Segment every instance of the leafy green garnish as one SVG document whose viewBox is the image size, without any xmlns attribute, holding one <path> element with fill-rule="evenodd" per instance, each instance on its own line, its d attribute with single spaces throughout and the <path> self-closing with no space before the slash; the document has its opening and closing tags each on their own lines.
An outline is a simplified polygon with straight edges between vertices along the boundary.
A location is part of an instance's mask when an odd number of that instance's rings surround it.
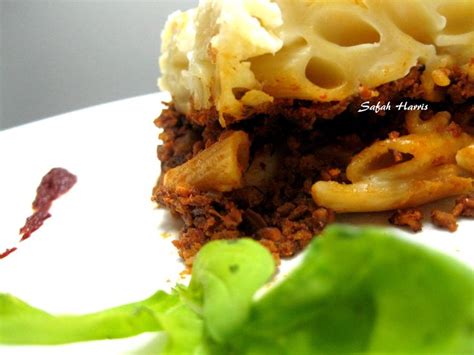
<svg viewBox="0 0 474 355">
<path fill-rule="evenodd" d="M 55 316 L 33 307 L 8 294 L 0 294 L 0 343 L 7 344 L 33 344 L 50 345 L 92 340 L 121 338 L 139 334 L 144 332 L 161 330 L 162 326 L 156 316 L 179 304 L 181 299 L 175 294 L 170 294 L 160 291 L 144 301 L 129 304 L 95 313 L 77 316 Z"/>
<path fill-rule="evenodd" d="M 166 335 L 166 343 L 160 350 L 166 354 L 291 354 L 370 353 L 390 352 L 407 353 L 472 353 L 474 348 L 474 271 L 446 256 L 395 237 L 379 229 L 332 226 L 312 242 L 299 266 L 285 278 L 259 298 L 254 295 L 269 279 L 276 269 L 269 252 L 253 240 L 217 241 L 206 244 L 195 261 L 191 283 L 188 287 L 178 286 L 172 294 L 161 292 L 144 301 L 84 316 L 54 316 L 32 307 L 9 295 L 0 295 L 0 343 L 15 344 L 49 344 L 130 336 L 147 331 L 163 331 Z"/>
<path fill-rule="evenodd" d="M 474 344 L 474 275 L 471 270 L 445 256 L 394 237 L 378 229 L 359 229 L 343 227 L 331 227 L 311 245 L 301 265 L 280 284 L 255 303 L 249 320 L 241 333 L 240 339 L 234 339 L 236 353 L 264 354 L 265 351 L 276 354 L 318 354 L 360 352 L 378 353 L 382 352 L 423 353 L 472 352 Z M 265 350 L 261 348 L 261 343 L 268 344 Z"/>
<path fill-rule="evenodd" d="M 167 336 L 163 351 L 162 352 L 166 354 L 197 354 L 202 351 L 198 350 L 202 347 L 204 342 L 203 327 L 204 322 L 199 316 L 186 305 L 181 302 L 181 303 L 169 310 L 163 314 L 157 314 L 164 331 Z"/>
<path fill-rule="evenodd" d="M 270 279 L 275 270 L 275 264 L 269 252 L 251 239 L 242 239 L 237 241 L 216 241 L 205 246 L 199 254 L 194 264 L 192 278 L 189 287 L 180 289 L 183 297 L 204 320 L 206 329 L 214 340 L 221 343 L 233 336 L 233 333 L 241 327 L 247 318 L 254 294 Z"/>
</svg>

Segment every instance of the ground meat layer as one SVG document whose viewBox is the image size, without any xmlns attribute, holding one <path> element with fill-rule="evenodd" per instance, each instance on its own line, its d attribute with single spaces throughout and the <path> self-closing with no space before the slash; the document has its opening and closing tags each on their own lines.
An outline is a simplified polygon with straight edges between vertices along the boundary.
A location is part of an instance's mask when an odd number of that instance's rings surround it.
<svg viewBox="0 0 474 355">
<path fill-rule="evenodd" d="M 335 217 L 333 212 L 314 203 L 310 191 L 312 184 L 318 180 L 346 182 L 345 170 L 352 157 L 376 140 L 406 134 L 404 123 L 405 112 L 395 110 L 377 113 L 371 112 L 357 113 L 357 108 L 371 93 L 363 93 L 358 97 L 343 102 L 324 104 L 293 100 L 278 100 L 271 110 L 254 113 L 250 119 L 234 123 L 225 128 L 220 127 L 215 111 L 202 112 L 187 117 L 177 112 L 171 104 L 154 123 L 164 131 L 159 135 L 163 143 L 158 146 L 158 157 L 162 163 L 162 173 L 153 191 L 153 200 L 184 220 L 184 227 L 179 238 L 174 243 L 187 264 L 191 265 L 195 255 L 205 242 L 216 239 L 231 239 L 248 236 L 258 240 L 270 250 L 276 258 L 292 256 L 303 248 Z M 250 165 L 262 152 L 278 157 L 278 168 L 266 184 L 255 186 L 251 185 L 229 192 L 187 190 L 171 191 L 162 186 L 162 177 L 166 171 L 185 162 L 216 141 L 229 130 L 242 130 L 248 133 L 251 143 Z M 430 110 L 422 114 L 427 119 L 434 111 L 448 110 L 464 129 L 472 131 L 474 112 L 472 101 L 474 94 L 473 85 L 460 73 L 451 75 L 451 86 L 444 88 L 447 99 L 440 103 L 429 103 Z M 416 104 L 421 96 L 420 74 L 424 68 L 416 67 L 403 79 L 377 88 L 378 96 L 375 101 L 396 103 L 405 100 Z M 393 219 L 399 224 L 419 228 L 420 217 L 417 213 L 400 213 Z"/>
<path fill-rule="evenodd" d="M 289 120 L 294 121 L 302 127 L 311 128 L 316 119 L 331 119 L 346 111 L 357 111 L 361 103 L 367 101 L 372 104 L 379 102 L 383 105 L 389 102 L 395 104 L 404 100 L 424 100 L 424 90 L 421 80 L 425 68 L 421 64 L 412 68 L 405 77 L 382 85 L 372 89 L 360 87 L 359 94 L 338 102 L 317 102 L 296 99 L 276 98 L 272 103 L 253 108 L 247 108 L 243 115 L 247 120 L 263 114 L 273 117 L 284 117 Z M 474 96 L 474 82 L 465 70 L 457 67 L 446 71 L 450 81 L 450 85 L 443 87 L 435 86 L 434 91 L 437 101 L 443 101 L 458 104 L 463 104 Z M 195 124 L 204 126 L 212 123 L 218 118 L 217 112 L 214 108 L 209 110 L 194 111 L 188 115 L 188 120 Z M 228 125 L 233 124 L 235 120 L 233 117 L 223 117 Z M 379 115 L 384 115 L 383 110 Z M 474 58 L 470 61 L 474 64 Z"/>
</svg>

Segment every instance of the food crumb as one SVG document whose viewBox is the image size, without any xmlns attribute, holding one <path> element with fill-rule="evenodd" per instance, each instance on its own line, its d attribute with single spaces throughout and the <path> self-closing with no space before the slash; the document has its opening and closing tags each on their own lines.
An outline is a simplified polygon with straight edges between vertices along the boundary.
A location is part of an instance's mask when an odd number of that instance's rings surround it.
<svg viewBox="0 0 474 355">
<path fill-rule="evenodd" d="M 472 194 L 464 195 L 459 197 L 455 200 L 455 204 L 450 213 L 435 209 L 431 213 L 431 218 L 434 224 L 441 228 L 447 229 L 451 232 L 456 231 L 458 226 L 457 223 L 457 219 L 460 217 L 474 217 L 474 194 L 470 193 Z"/>
<path fill-rule="evenodd" d="M 179 275 L 181 279 L 185 279 L 187 276 L 191 275 L 192 271 L 193 270 L 189 267 L 185 267 L 187 268 L 185 269 L 179 273 Z"/>
<path fill-rule="evenodd" d="M 420 209 L 414 208 L 410 208 L 408 209 L 399 209 L 395 211 L 389 219 L 390 223 L 397 226 L 404 226 L 410 228 L 414 232 L 418 232 L 422 230 L 422 224 L 423 214 Z"/>
<path fill-rule="evenodd" d="M 457 224 L 455 215 L 451 213 L 442 211 L 437 209 L 434 209 L 431 213 L 431 219 L 433 223 L 437 226 L 441 228 L 447 229 L 451 232 L 453 232 L 457 230 Z"/>
<path fill-rule="evenodd" d="M 161 232 L 160 235 L 162 238 L 166 239 L 171 237 L 172 235 L 172 233 L 165 231 L 163 232 Z"/>
<path fill-rule="evenodd" d="M 455 205 L 452 211 L 452 214 L 456 217 L 460 216 L 469 217 L 474 217 L 474 194 L 470 194 L 468 195 L 464 195 L 456 199 Z"/>
</svg>

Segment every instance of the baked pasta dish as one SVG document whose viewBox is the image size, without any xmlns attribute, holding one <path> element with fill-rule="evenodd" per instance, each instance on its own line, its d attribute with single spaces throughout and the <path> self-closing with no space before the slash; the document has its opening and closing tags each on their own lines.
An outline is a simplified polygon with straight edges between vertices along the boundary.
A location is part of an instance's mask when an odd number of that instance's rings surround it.
<svg viewBox="0 0 474 355">
<path fill-rule="evenodd" d="M 161 74 L 159 87 L 171 93 L 172 100 L 154 123 L 162 129 L 158 149 L 162 170 L 153 192 L 153 200 L 182 218 L 185 226 L 175 243 L 185 261 L 190 265 L 198 249 L 209 240 L 250 236 L 258 240 L 278 257 L 288 257 L 300 250 L 340 213 L 392 211 L 391 223 L 420 229 L 423 216 L 417 206 L 443 198 L 458 196 L 453 211 L 433 210 L 431 218 L 437 225 L 455 230 L 457 216 L 473 216 L 474 135 L 474 0 L 201 0 L 197 8 L 171 15 L 162 34 Z"/>
</svg>

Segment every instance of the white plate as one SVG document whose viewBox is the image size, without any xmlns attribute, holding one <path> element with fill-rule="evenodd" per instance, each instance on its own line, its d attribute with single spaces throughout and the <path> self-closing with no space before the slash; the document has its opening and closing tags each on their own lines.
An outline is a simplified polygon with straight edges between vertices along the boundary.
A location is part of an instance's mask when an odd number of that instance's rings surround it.
<svg viewBox="0 0 474 355">
<path fill-rule="evenodd" d="M 54 202 L 51 211 L 52 217 L 25 242 L 20 243 L 18 250 L 0 261 L 0 292 L 10 293 L 35 306 L 53 313 L 81 313 L 95 311 L 143 299 L 159 289 L 169 290 L 176 282 L 181 280 L 180 273 L 184 268 L 170 239 L 176 235 L 180 224 L 165 211 L 156 209 L 150 199 L 152 187 L 159 174 L 159 163 L 156 157 L 157 129 L 152 122 L 162 109 L 161 102 L 167 98 L 162 94 L 153 94 L 81 110 L 0 132 L 0 252 L 16 243 L 19 238 L 18 231 L 31 211 L 31 204 L 41 178 L 53 167 L 63 167 L 78 176 L 78 182 L 70 191 Z M 122 340 L 93 342 L 53 347 L 22 347 L 0 346 L 0 354 L 108 354 L 135 353 L 154 340 L 154 334 L 144 334 L 139 336 Z M 408 238 L 430 245 L 474 266 L 474 221 L 461 220 L 458 232 L 453 234 L 433 229 L 427 222 L 423 232 L 415 235 L 404 233 Z M 346 216 L 340 220 L 357 223 L 386 221 L 386 214 Z"/>
</svg>

